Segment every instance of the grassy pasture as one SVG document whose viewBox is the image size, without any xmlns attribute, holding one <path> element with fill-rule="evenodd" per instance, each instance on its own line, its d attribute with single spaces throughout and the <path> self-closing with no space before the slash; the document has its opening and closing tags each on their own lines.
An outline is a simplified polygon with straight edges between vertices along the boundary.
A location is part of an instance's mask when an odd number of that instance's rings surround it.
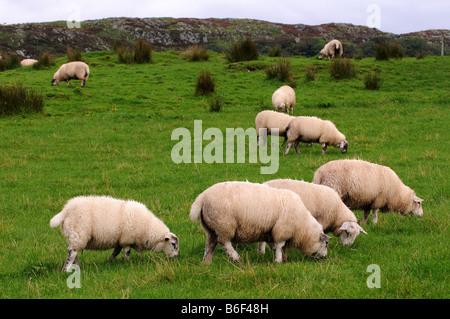
<svg viewBox="0 0 450 319">
<path fill-rule="evenodd" d="M 279 170 L 273 175 L 260 175 L 261 163 L 172 163 L 171 148 L 178 142 L 170 140 L 174 128 L 185 127 L 193 134 L 194 120 L 202 119 L 203 131 L 207 128 L 254 127 L 254 117 L 262 109 L 271 109 L 271 94 L 283 83 L 267 79 L 264 69 L 275 64 L 278 58 L 261 57 L 256 61 L 229 64 L 221 55 L 211 53 L 208 62 L 188 62 L 174 52 L 154 53 L 152 64 L 120 65 L 112 52 L 95 52 L 82 55 L 90 65 L 91 75 L 83 89 L 78 81 L 51 86 L 52 75 L 67 58 L 60 58 L 51 70 L 33 70 L 27 67 L 0 73 L 0 84 L 21 83 L 44 95 L 44 114 L 0 117 L 0 287 L 0 298 L 449 298 L 448 278 L 449 264 L 449 190 L 450 57 L 405 58 L 401 60 L 379 61 L 369 58 L 356 61 L 357 79 L 336 81 L 329 76 L 329 61 L 300 57 L 291 58 L 297 97 L 294 115 L 312 115 L 332 120 L 345 135 L 350 144 L 346 155 L 331 146 L 323 156 L 319 144 L 308 147 L 300 145 L 301 155 L 296 155 L 293 150 L 285 157 L 279 149 Z M 217 247 L 211 266 L 202 265 L 205 237 L 200 225 L 189 220 L 189 207 L 199 193 L 214 183 L 227 180 L 246 180 L 260 182 L 276 178 L 291 178 L 311 181 L 314 171 L 327 161 L 343 158 L 359 158 L 391 167 L 424 200 L 424 216 L 420 217 L 380 214 L 378 224 L 369 223 L 363 227 L 369 234 L 359 236 L 352 247 L 341 247 L 339 238 L 331 238 L 327 259 L 317 262 L 292 250 L 288 251 L 289 262 L 274 266 L 272 251 L 261 256 L 256 253 L 256 244 L 236 247 L 244 261 L 241 265 L 230 263 L 221 248 Z M 180 239 L 180 259 L 167 261 L 163 256 L 147 252 L 140 254 L 132 251 L 129 262 L 124 261 L 121 253 L 113 263 L 106 263 L 111 251 L 80 253 L 82 288 L 68 289 L 66 282 L 69 274 L 59 271 L 67 255 L 65 240 L 58 229 L 51 229 L 48 222 L 63 206 L 68 199 L 81 194 L 101 194 L 144 202 Z M 200 71 L 205 69 L 210 72 L 216 84 L 216 94 L 223 99 L 222 112 L 209 112 L 209 97 L 195 97 L 195 82 Z M 366 73 L 378 69 L 384 81 L 380 91 L 368 91 L 361 80 Z M 369 289 L 365 281 L 372 274 L 365 270 L 373 263 L 380 267 L 381 288 Z M 305 69 L 315 63 L 317 71 L 314 81 L 305 81 Z M 355 211 L 359 220 L 363 212 Z"/>
</svg>

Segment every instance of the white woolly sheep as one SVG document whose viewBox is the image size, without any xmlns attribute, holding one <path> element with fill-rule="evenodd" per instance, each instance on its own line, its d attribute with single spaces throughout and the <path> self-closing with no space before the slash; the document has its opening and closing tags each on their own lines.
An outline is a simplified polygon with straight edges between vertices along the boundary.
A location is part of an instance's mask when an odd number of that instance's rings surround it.
<svg viewBox="0 0 450 319">
<path fill-rule="evenodd" d="M 350 159 L 348 160 L 337 160 L 328 162 L 317 169 L 314 175 L 313 183 L 325 185 L 330 187 L 337 191 L 343 202 L 351 209 L 359 209 L 364 210 L 364 217 L 361 223 L 366 223 L 371 210 L 373 210 L 373 222 L 377 223 L 377 215 L 378 211 L 385 212 L 396 211 L 403 215 L 410 213 L 414 215 L 423 216 L 422 202 L 423 200 L 416 196 L 414 191 L 404 184 L 393 170 L 389 167 L 371 163 L 362 160 Z"/>
<path fill-rule="evenodd" d="M 250 243 L 262 241 L 274 243 L 276 252 L 275 263 L 287 260 L 282 247 L 299 249 L 303 254 L 310 254 L 316 257 L 325 257 L 327 253 L 327 247 L 330 237 L 324 234 L 322 227 L 311 215 L 303 204 L 300 198 L 294 192 L 284 189 L 275 189 L 265 185 L 246 182 L 222 182 L 209 187 L 198 196 L 191 207 L 190 214 L 191 220 L 195 222 L 200 220 L 207 237 L 203 262 L 210 263 L 217 243 L 219 243 L 232 261 L 241 261 L 239 254 L 232 248 L 232 243 Z"/>
<path fill-rule="evenodd" d="M 312 215 L 322 226 L 325 233 L 332 232 L 336 237 L 340 237 L 344 247 L 352 244 L 360 232 L 367 234 L 357 222 L 357 219 L 353 212 L 343 203 L 336 191 L 329 187 L 301 181 L 288 179 L 276 179 L 263 183 L 271 187 L 288 189 L 296 193 L 302 200 L 305 206 Z M 264 253 L 265 243 L 260 243 L 259 251 Z"/>
<path fill-rule="evenodd" d="M 343 46 L 341 42 L 339 40 L 333 39 L 325 45 L 318 55 L 318 57 L 320 60 L 324 57 L 328 57 L 329 60 L 333 59 L 337 57 L 342 58 L 343 56 Z"/>
<path fill-rule="evenodd" d="M 288 115 L 290 111 L 293 115 L 293 111 L 296 100 L 295 92 L 290 86 L 284 85 L 276 90 L 273 94 L 272 97 L 272 104 L 276 111 L 279 111 L 286 112 Z"/>
<path fill-rule="evenodd" d="M 104 250 L 114 248 L 109 260 L 113 260 L 123 248 L 124 252 L 124 258 L 128 260 L 131 247 L 139 252 L 146 250 L 151 250 L 155 252 L 164 252 L 167 257 L 172 258 L 179 255 L 179 240 L 160 219 L 155 216 L 145 205 L 135 201 L 115 199 L 107 196 L 80 196 L 71 199 L 67 202 L 62 211 L 53 217 L 50 221 L 50 227 L 56 227 L 61 225 L 61 232 L 66 238 L 68 245 L 68 256 L 62 270 L 69 270 L 73 262 L 79 264 L 77 253 L 83 249 L 94 250 Z"/>
<path fill-rule="evenodd" d="M 278 131 L 279 136 L 283 136 L 284 140 L 282 144 L 283 147 L 287 140 L 286 132 L 286 128 L 290 122 L 294 117 L 283 113 L 267 110 L 258 113 L 255 119 L 255 123 L 257 135 L 257 145 L 259 145 L 260 131 L 258 130 L 266 128 L 267 130 L 267 134 L 270 135 L 273 128 L 278 128 L 279 132 Z M 264 145 L 266 145 L 267 140 L 267 136 L 263 133 Z"/>
<path fill-rule="evenodd" d="M 88 79 L 90 73 L 89 66 L 83 62 L 78 61 L 74 62 L 70 62 L 62 65 L 55 73 L 52 79 L 52 85 L 56 85 L 62 81 L 66 81 L 70 86 L 70 79 L 76 79 L 81 80 L 81 87 L 84 87 L 87 79 Z"/>
<path fill-rule="evenodd" d="M 30 66 L 38 62 L 38 60 L 34 59 L 23 59 L 20 63 L 20 64 L 22 67 L 26 66 Z"/>
<path fill-rule="evenodd" d="M 322 145 L 322 154 L 326 154 L 327 146 L 330 145 L 340 148 L 342 153 L 347 153 L 348 143 L 343 134 L 339 132 L 334 123 L 328 120 L 323 120 L 316 117 L 299 116 L 291 120 L 286 129 L 286 133 L 288 141 L 284 154 L 287 155 L 292 144 L 294 143 L 294 147 L 297 154 L 300 153 L 298 145 L 300 141 L 308 144 L 313 143 L 318 143 Z"/>
</svg>

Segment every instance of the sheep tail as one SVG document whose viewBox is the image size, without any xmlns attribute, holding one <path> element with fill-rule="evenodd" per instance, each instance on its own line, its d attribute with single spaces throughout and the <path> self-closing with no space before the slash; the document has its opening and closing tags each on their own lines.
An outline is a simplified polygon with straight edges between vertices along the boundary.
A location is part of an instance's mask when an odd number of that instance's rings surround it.
<svg viewBox="0 0 450 319">
<path fill-rule="evenodd" d="M 63 211 L 62 211 L 53 217 L 50 221 L 50 227 L 52 227 L 53 228 L 58 226 L 61 225 L 61 224 L 65 218 L 66 212 L 64 209 Z"/>
<path fill-rule="evenodd" d="M 191 208 L 190 213 L 190 217 L 192 221 L 197 222 L 200 220 L 203 206 L 203 194 L 200 194 L 196 199 L 192 205 Z"/>
</svg>

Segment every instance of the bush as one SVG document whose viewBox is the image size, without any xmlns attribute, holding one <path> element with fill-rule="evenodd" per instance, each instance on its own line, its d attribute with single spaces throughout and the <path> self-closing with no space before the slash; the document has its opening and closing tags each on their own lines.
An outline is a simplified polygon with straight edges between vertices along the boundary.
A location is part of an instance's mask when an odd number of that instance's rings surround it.
<svg viewBox="0 0 450 319">
<path fill-rule="evenodd" d="M 213 80 L 209 71 L 202 70 L 199 75 L 197 81 L 195 94 L 198 96 L 202 96 L 210 94 L 214 92 L 215 90 L 215 85 L 214 80 Z"/>
<path fill-rule="evenodd" d="M 222 108 L 223 102 L 222 98 L 218 97 L 219 96 L 215 96 L 210 100 L 209 107 L 210 111 L 213 112 L 220 112 Z"/>
<path fill-rule="evenodd" d="M 152 58 L 152 48 L 150 43 L 144 39 L 138 39 L 136 43 L 135 48 L 133 49 L 129 47 L 124 47 L 120 41 L 115 41 L 113 49 L 117 52 L 118 58 L 120 63 L 128 64 L 137 63 L 147 63 L 151 62 Z"/>
<path fill-rule="evenodd" d="M 208 61 L 209 57 L 206 48 L 201 48 L 196 45 L 195 46 L 191 46 L 185 51 L 185 55 L 188 60 L 188 61 L 193 62 L 204 61 Z"/>
<path fill-rule="evenodd" d="M 308 65 L 305 70 L 305 77 L 307 81 L 313 81 L 315 80 L 315 76 L 317 69 L 316 65 Z"/>
<path fill-rule="evenodd" d="M 51 67 L 55 64 L 53 57 L 51 56 L 49 52 L 45 52 L 41 54 L 38 60 L 38 62 L 32 65 L 32 68 L 38 70 L 43 69 L 47 69 Z"/>
<path fill-rule="evenodd" d="M 150 42 L 144 39 L 138 39 L 136 45 L 135 50 L 134 61 L 137 63 L 147 63 L 151 62 L 152 56 L 152 48 Z"/>
<path fill-rule="evenodd" d="M 276 45 L 276 46 L 269 48 L 268 52 L 268 56 L 271 57 L 280 57 L 282 52 L 281 47 L 280 45 Z"/>
<path fill-rule="evenodd" d="M 363 79 L 364 84 L 366 89 L 369 90 L 379 90 L 381 86 L 382 82 L 381 78 L 380 77 L 380 73 L 377 69 L 374 73 L 367 73 Z"/>
<path fill-rule="evenodd" d="M 4 86 L 0 86 L 0 116 L 4 116 L 16 114 L 31 113 L 33 112 L 38 113 L 43 113 L 43 108 L 44 104 L 42 95 L 38 94 L 31 90 L 23 87 L 22 83 L 19 83 L 15 85 Z"/>
<path fill-rule="evenodd" d="M 81 50 L 77 48 L 78 49 L 73 50 L 71 47 L 67 47 L 66 51 L 68 60 L 69 62 L 78 61 L 82 61 L 82 54 Z"/>
<path fill-rule="evenodd" d="M 116 50 L 118 57 L 120 63 L 129 64 L 133 63 L 135 62 L 134 58 L 134 54 L 133 50 L 129 47 L 125 47 L 121 46 L 122 47 L 118 47 Z"/>
<path fill-rule="evenodd" d="M 356 75 L 356 70 L 355 66 L 351 60 L 347 58 L 338 58 L 333 60 L 332 59 L 330 66 L 330 75 L 337 80 L 342 79 L 347 79 L 354 78 Z"/>
<path fill-rule="evenodd" d="M 377 44 L 375 54 L 375 59 L 378 60 L 388 60 L 391 58 L 396 58 L 400 59 L 404 57 L 404 52 L 402 46 L 396 43 L 394 43 L 390 41 L 384 41 Z"/>
<path fill-rule="evenodd" d="M 3 71 L 20 67 L 20 60 L 18 56 L 14 54 L 13 54 L 6 56 L 7 55 L 2 56 L 2 58 L 0 61 L 0 72 Z"/>
<path fill-rule="evenodd" d="M 258 53 L 256 44 L 249 38 L 247 38 L 232 44 L 229 48 L 226 54 L 226 59 L 230 62 L 249 61 L 258 59 L 259 54 Z"/>
<path fill-rule="evenodd" d="M 280 59 L 276 65 L 269 67 L 266 69 L 266 73 L 269 79 L 276 79 L 282 82 L 286 82 L 291 81 L 292 69 L 290 64 L 290 60 L 287 58 L 280 58 Z"/>
</svg>

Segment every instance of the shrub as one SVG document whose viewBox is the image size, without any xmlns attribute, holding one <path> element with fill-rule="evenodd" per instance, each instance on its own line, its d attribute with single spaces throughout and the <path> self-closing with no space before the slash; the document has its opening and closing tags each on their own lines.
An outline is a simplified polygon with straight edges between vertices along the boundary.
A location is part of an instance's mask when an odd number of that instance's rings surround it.
<svg viewBox="0 0 450 319">
<path fill-rule="evenodd" d="M 193 62 L 204 61 L 208 61 L 209 57 L 208 53 L 206 48 L 202 48 L 195 45 L 196 46 L 191 46 L 185 51 L 185 55 L 188 60 L 188 61 Z"/>
<path fill-rule="evenodd" d="M 258 53 L 256 44 L 249 38 L 243 40 L 242 39 L 237 42 L 232 44 L 229 48 L 226 54 L 226 59 L 230 62 L 249 61 L 258 59 L 259 54 Z"/>
<path fill-rule="evenodd" d="M 4 116 L 16 114 L 31 113 L 33 112 L 38 113 L 43 113 L 43 108 L 44 104 L 42 95 L 34 92 L 33 90 L 25 88 L 21 83 L 14 85 L 4 86 L 0 86 L 0 116 Z"/>
<path fill-rule="evenodd" d="M 276 65 L 267 68 L 266 71 L 268 78 L 273 79 L 273 78 L 278 80 L 282 82 L 286 82 L 291 81 L 292 69 L 290 64 L 290 60 L 287 58 L 280 58 L 280 59 Z"/>
<path fill-rule="evenodd" d="M 363 81 L 366 89 L 369 90 L 379 90 L 381 86 L 382 82 L 382 81 L 380 77 L 380 73 L 377 69 L 376 71 L 372 73 L 368 73 L 364 76 Z"/>
<path fill-rule="evenodd" d="M 118 47 L 116 53 L 117 51 L 118 58 L 120 63 L 129 64 L 134 63 L 134 54 L 133 50 L 129 47 L 125 47 L 121 46 L 123 47 Z"/>
<path fill-rule="evenodd" d="M 315 80 L 315 76 L 317 69 L 316 65 L 308 65 L 305 70 L 305 77 L 307 81 L 313 81 Z"/>
<path fill-rule="evenodd" d="M 222 108 L 223 102 L 222 98 L 217 96 L 215 96 L 210 100 L 209 107 L 210 111 L 213 112 L 220 112 Z"/>
<path fill-rule="evenodd" d="M 43 69 L 47 69 L 51 67 L 55 64 L 53 57 L 51 56 L 49 52 L 45 51 L 47 52 L 42 53 L 39 58 L 37 63 L 33 64 L 32 68 L 38 70 Z"/>
<path fill-rule="evenodd" d="M 268 52 L 268 56 L 271 57 L 280 57 L 282 52 L 281 47 L 280 45 L 276 45 L 276 46 L 269 48 Z"/>
<path fill-rule="evenodd" d="M 332 59 L 330 66 L 330 75 L 337 80 L 342 79 L 347 79 L 354 78 L 356 75 L 356 70 L 355 66 L 351 60 L 347 58 L 338 58 L 333 60 Z"/>
<path fill-rule="evenodd" d="M 375 54 L 375 59 L 378 60 L 388 60 L 391 58 L 396 58 L 400 59 L 404 57 L 404 52 L 402 46 L 396 43 L 394 43 L 390 41 L 384 41 L 377 44 Z"/>
<path fill-rule="evenodd" d="M 214 92 L 215 90 L 215 85 L 214 81 L 211 76 L 210 72 L 205 70 L 202 70 L 199 75 L 197 81 L 195 94 L 198 96 L 202 96 L 207 95 Z"/>
<path fill-rule="evenodd" d="M 147 63 L 151 62 L 152 56 L 152 48 L 150 42 L 144 39 L 138 39 L 136 45 L 135 50 L 134 61 L 137 63 Z"/>
<path fill-rule="evenodd" d="M 0 61 L 0 72 L 3 71 L 20 67 L 20 60 L 18 56 L 14 54 L 10 54 L 12 55 L 4 55 Z"/>
<path fill-rule="evenodd" d="M 82 61 L 82 53 L 80 49 L 78 48 L 74 50 L 70 47 L 67 47 L 66 51 L 68 59 L 69 62 L 76 61 Z"/>
</svg>

